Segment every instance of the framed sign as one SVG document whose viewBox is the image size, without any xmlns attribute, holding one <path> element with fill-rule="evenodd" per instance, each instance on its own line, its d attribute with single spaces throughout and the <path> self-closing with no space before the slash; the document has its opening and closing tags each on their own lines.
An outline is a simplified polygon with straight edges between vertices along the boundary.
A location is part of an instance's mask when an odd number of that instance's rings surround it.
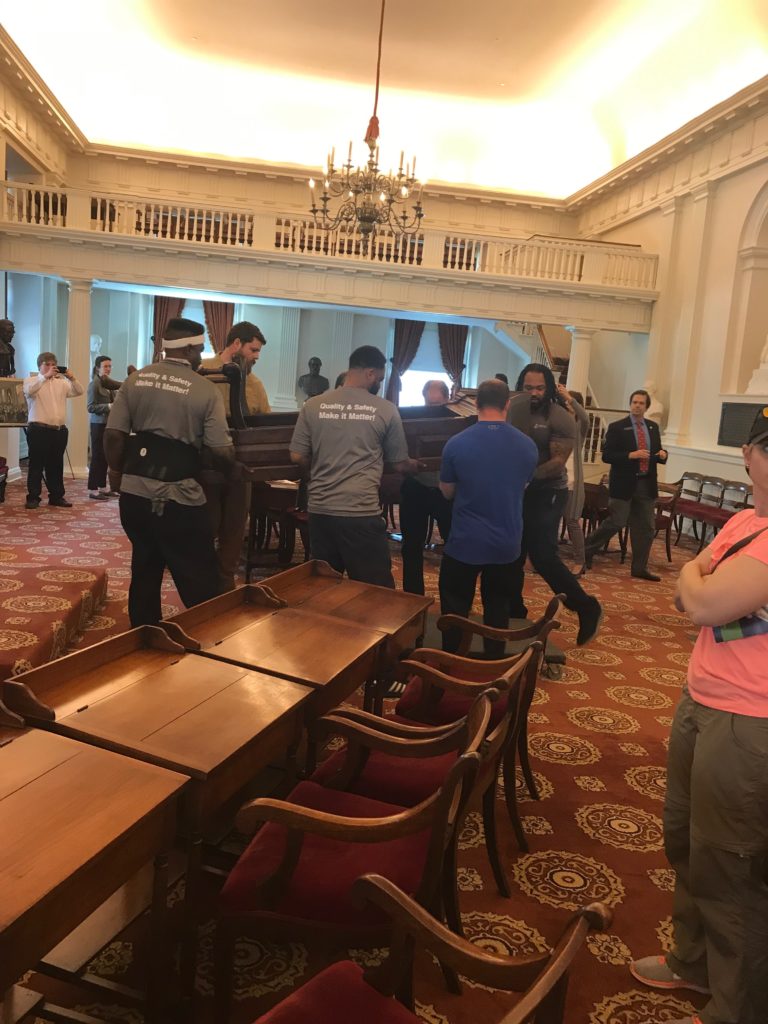
<svg viewBox="0 0 768 1024">
<path fill-rule="evenodd" d="M 722 406 L 718 436 L 718 444 L 736 448 L 741 448 L 746 441 L 751 427 L 757 413 L 765 407 L 765 402 L 755 403 L 740 403 L 724 402 Z"/>
<path fill-rule="evenodd" d="M 28 411 L 25 397 L 23 391 L 23 378 L 0 378 L 0 426 L 24 426 L 27 422 Z"/>
</svg>

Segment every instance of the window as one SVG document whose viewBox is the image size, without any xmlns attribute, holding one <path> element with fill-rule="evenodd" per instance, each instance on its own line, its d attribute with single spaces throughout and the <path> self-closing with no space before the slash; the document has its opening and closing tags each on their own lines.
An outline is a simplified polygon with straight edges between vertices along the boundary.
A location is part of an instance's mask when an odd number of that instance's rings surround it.
<svg viewBox="0 0 768 1024">
<path fill-rule="evenodd" d="M 424 401 L 422 393 L 424 386 L 428 380 L 443 380 L 450 390 L 452 383 L 447 373 L 442 369 L 438 371 L 409 370 L 402 376 L 399 403 L 400 407 L 422 405 Z"/>
</svg>

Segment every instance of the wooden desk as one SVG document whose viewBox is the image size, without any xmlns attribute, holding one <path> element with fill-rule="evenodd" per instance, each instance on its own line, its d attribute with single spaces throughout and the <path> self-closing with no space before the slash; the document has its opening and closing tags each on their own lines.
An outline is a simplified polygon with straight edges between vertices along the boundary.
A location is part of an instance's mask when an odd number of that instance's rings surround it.
<svg viewBox="0 0 768 1024">
<path fill-rule="evenodd" d="M 183 951 L 183 977 L 186 992 L 191 994 L 194 977 L 196 929 L 199 904 L 203 833 L 271 760 L 294 750 L 300 738 L 305 703 L 312 693 L 306 687 L 231 663 L 189 655 L 157 627 L 141 627 L 18 676 L 3 685 L 8 708 L 57 733 L 179 772 L 191 780 L 181 802 L 180 824 L 187 843 L 186 922 Z"/>
<path fill-rule="evenodd" d="M 119 888 L 137 873 L 146 862 L 156 858 L 153 910 L 153 954 L 148 962 L 158 969 L 148 988 L 147 1019 L 158 1020 L 157 1003 L 166 900 L 165 855 L 174 835 L 177 797 L 188 779 L 172 772 L 40 730 L 18 731 L 16 735 L 3 731 L 0 762 L 0 996 Z M 16 988 L 3 1007 L 4 1021 L 33 1008 L 23 990 Z"/>
<path fill-rule="evenodd" d="M 378 673 L 376 690 L 371 694 L 372 703 L 380 703 L 382 690 L 390 683 L 387 669 L 402 653 L 420 645 L 425 632 L 427 611 L 433 603 L 432 598 L 416 595 L 346 579 L 325 562 L 314 560 L 269 578 L 261 584 L 261 588 L 286 603 L 288 607 L 320 614 L 383 632 L 388 637 L 383 649 L 384 662 Z"/>
<path fill-rule="evenodd" d="M 375 678 L 381 649 L 387 638 L 383 632 L 351 622 L 300 609 L 289 608 L 261 588 L 248 585 L 189 609 L 160 624 L 170 637 L 186 648 L 208 659 L 220 660 L 295 681 L 311 688 L 313 693 L 307 707 L 311 717 L 319 717 L 348 697 L 362 684 Z"/>
</svg>

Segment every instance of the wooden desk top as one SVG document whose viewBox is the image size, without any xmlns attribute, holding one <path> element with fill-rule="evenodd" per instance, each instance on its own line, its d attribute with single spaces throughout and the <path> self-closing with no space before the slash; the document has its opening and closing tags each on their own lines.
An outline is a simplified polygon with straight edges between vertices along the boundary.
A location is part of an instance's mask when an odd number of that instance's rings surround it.
<svg viewBox="0 0 768 1024">
<path fill-rule="evenodd" d="M 346 579 L 324 562 L 313 560 L 269 578 L 261 586 L 265 590 L 293 607 L 349 621 L 393 636 L 420 616 L 432 605 L 434 599 Z"/>
<path fill-rule="evenodd" d="M 145 833 L 151 814 L 168 803 L 187 783 L 186 777 L 42 730 L 28 730 L 0 748 L 0 946 L 0 994 L 11 985 L 92 912 L 145 861 L 152 858 L 159 848 Z M 131 856 L 115 849 L 133 834 L 138 845 Z"/>
<path fill-rule="evenodd" d="M 111 640 L 61 660 L 57 684 L 46 689 L 47 666 L 25 673 L 6 685 L 7 701 L 17 710 L 31 718 L 45 718 L 44 708 L 37 714 L 30 703 L 30 694 L 56 712 L 50 729 L 169 768 L 203 780 L 298 709 L 311 693 L 306 687 L 236 665 L 193 656 L 171 643 L 172 650 L 137 648 L 112 657 Z M 67 680 L 76 685 L 76 693 L 67 692 Z"/>
<path fill-rule="evenodd" d="M 236 616 L 231 608 L 218 615 L 214 614 L 216 603 L 230 597 L 229 593 L 190 610 L 194 613 L 207 606 L 208 614 L 204 622 L 197 627 L 189 623 L 185 612 L 165 624 L 171 638 L 182 644 L 199 641 L 203 654 L 252 669 L 273 674 L 318 688 L 326 686 L 368 654 L 374 653 L 387 639 L 384 633 L 352 623 L 299 609 L 285 608 L 267 615 L 260 614 L 264 609 L 258 609 L 255 622 L 247 604 Z M 174 626 L 181 626 L 184 633 L 174 632 Z M 243 626 L 243 619 L 249 617 L 250 623 Z"/>
</svg>

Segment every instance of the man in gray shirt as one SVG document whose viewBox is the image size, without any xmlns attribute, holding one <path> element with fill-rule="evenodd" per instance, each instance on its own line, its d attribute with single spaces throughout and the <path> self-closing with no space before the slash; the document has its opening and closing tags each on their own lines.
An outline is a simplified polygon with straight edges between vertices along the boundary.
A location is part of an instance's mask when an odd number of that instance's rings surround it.
<svg viewBox="0 0 768 1024">
<path fill-rule="evenodd" d="M 526 557 L 555 594 L 565 594 L 565 606 L 578 614 L 579 622 L 577 645 L 584 645 L 597 634 L 602 616 L 602 609 L 597 599 L 587 594 L 559 557 L 558 528 L 568 499 L 568 476 L 565 466 L 576 440 L 575 421 L 558 402 L 555 382 L 551 370 L 543 364 L 529 364 L 522 370 L 517 383 L 518 394 L 511 400 L 507 421 L 533 440 L 539 450 L 539 461 L 533 478 L 526 490 L 523 505 L 523 535 L 521 553 L 512 570 L 510 616 L 514 618 L 527 618 L 527 611 L 523 598 L 524 570 Z"/>
<path fill-rule="evenodd" d="M 163 339 L 164 359 L 134 373 L 124 382 L 110 411 L 104 440 L 112 489 L 120 491 L 120 520 L 132 546 L 132 573 L 129 594 L 129 616 L 132 627 L 157 623 L 162 617 L 160 588 L 166 565 L 187 608 L 218 595 L 219 575 L 212 531 L 201 486 L 196 479 L 200 468 L 200 449 L 206 445 L 214 462 L 228 473 L 233 468 L 234 450 L 227 426 L 222 397 L 216 385 L 197 374 L 204 342 L 204 326 L 194 321 L 178 318 L 170 320 Z"/>
<path fill-rule="evenodd" d="M 386 360 L 382 352 L 373 346 L 362 346 L 351 354 L 344 386 L 307 400 L 301 409 L 290 445 L 291 460 L 309 473 L 308 503 L 310 544 L 313 557 L 325 561 L 354 580 L 394 588 L 385 522 L 381 512 L 379 491 L 385 460 L 396 471 L 410 474 L 418 471 L 420 465 L 409 457 L 402 424 L 396 406 L 376 395 L 385 375 Z"/>
</svg>

